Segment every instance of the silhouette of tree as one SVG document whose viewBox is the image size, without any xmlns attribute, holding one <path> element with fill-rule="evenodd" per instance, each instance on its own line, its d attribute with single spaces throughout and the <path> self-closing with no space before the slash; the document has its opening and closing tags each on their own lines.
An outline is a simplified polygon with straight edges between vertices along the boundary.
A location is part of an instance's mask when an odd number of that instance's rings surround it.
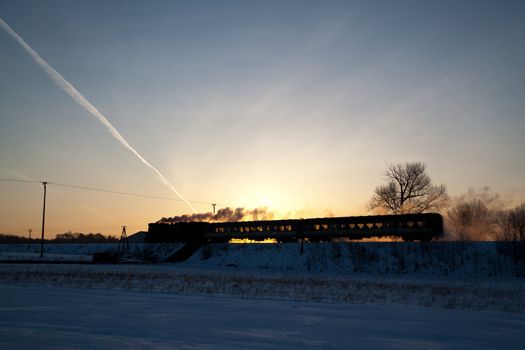
<svg viewBox="0 0 525 350">
<path fill-rule="evenodd" d="M 431 211 L 439 211 L 445 207 L 448 203 L 449 198 L 446 190 L 446 186 L 442 184 L 438 186 L 433 185 L 430 178 L 426 173 L 426 165 L 421 162 L 408 162 L 404 164 L 390 164 L 385 173 L 387 184 L 376 187 L 374 194 L 369 203 L 368 208 L 372 211 L 382 211 L 395 214 L 412 213 L 419 213 Z"/>
<path fill-rule="evenodd" d="M 479 199 L 472 199 L 472 200 L 455 205 L 452 209 L 447 211 L 448 217 L 453 227 L 453 230 L 457 239 L 462 241 L 475 240 L 484 240 L 489 239 L 493 231 L 493 223 L 496 219 L 495 213 L 491 210 Z"/>
<path fill-rule="evenodd" d="M 508 211 L 505 228 L 504 227 L 505 236 L 512 242 L 513 248 L 513 254 L 515 262 L 519 260 L 524 261 L 525 259 L 525 204 L 522 204 L 513 209 Z"/>
</svg>

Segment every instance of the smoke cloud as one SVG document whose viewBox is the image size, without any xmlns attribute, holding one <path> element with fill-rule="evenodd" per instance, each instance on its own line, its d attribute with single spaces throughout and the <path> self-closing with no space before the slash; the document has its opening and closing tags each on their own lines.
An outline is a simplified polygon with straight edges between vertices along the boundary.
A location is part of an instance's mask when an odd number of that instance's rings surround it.
<svg viewBox="0 0 525 350">
<path fill-rule="evenodd" d="M 494 193 L 488 185 L 479 189 L 469 188 L 467 192 L 457 197 L 452 199 L 453 206 L 475 200 L 481 201 L 488 209 L 495 210 L 501 210 L 509 208 L 513 205 L 514 200 L 513 196 L 508 194 Z"/>
<path fill-rule="evenodd" d="M 186 200 L 164 176 L 152 165 L 139 154 L 112 125 L 103 114 L 98 111 L 79 91 L 64 78 L 52 67 L 33 49 L 7 24 L 4 20 L 0 18 L 0 27 L 6 31 L 12 38 L 19 43 L 22 47 L 57 85 L 65 92 L 69 95 L 80 105 L 92 115 L 101 123 L 106 127 L 113 137 L 134 154 L 140 161 L 153 170 L 157 177 L 183 201 L 187 204 L 190 209 L 196 214 L 196 211 L 188 200 Z"/>
<path fill-rule="evenodd" d="M 274 214 L 265 207 L 252 209 L 238 208 L 234 209 L 227 207 L 218 210 L 216 214 L 210 212 L 204 213 L 197 213 L 190 215 L 186 215 L 170 217 L 165 217 L 159 220 L 158 223 L 194 222 L 226 222 L 247 221 L 270 220 L 274 218 Z"/>
<path fill-rule="evenodd" d="M 469 188 L 466 193 L 452 199 L 452 206 L 447 212 L 445 224 L 448 232 L 456 239 L 461 240 L 492 240 L 504 238 L 507 231 L 506 222 L 507 214 L 513 203 L 513 196 L 505 194 L 495 193 L 487 186 L 480 189 Z"/>
</svg>

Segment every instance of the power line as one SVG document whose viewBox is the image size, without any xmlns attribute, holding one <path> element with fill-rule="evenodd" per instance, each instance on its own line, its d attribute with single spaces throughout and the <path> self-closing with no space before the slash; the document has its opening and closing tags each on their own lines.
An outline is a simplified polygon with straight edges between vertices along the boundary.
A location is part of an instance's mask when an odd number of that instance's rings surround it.
<svg viewBox="0 0 525 350">
<path fill-rule="evenodd" d="M 42 183 L 42 181 L 30 180 L 12 179 L 0 179 L 0 181 L 7 182 L 12 182 L 29 183 Z"/>
<path fill-rule="evenodd" d="M 85 190 L 92 191 L 108 193 L 123 195 L 154 199 L 165 200 L 169 200 L 173 201 L 184 202 L 184 201 L 180 199 L 174 198 L 155 196 L 144 194 L 132 193 L 128 192 L 116 191 L 105 189 L 91 187 L 76 185 L 60 183 L 53 182 L 49 182 L 49 184 L 59 186 L 72 188 Z M 195 203 L 212 205 L 212 202 L 195 201 L 191 200 L 190 202 Z"/>
<path fill-rule="evenodd" d="M 52 185 L 71 188 L 92 191 L 122 195 L 154 199 L 163 200 L 167 200 L 181 202 L 185 202 L 181 199 L 174 198 L 155 196 L 149 195 L 136 193 L 117 191 L 106 189 L 85 186 L 69 184 L 48 181 L 47 184 Z M 6 179 L 0 178 L 0 181 L 9 182 L 32 183 L 36 183 L 40 184 L 44 183 L 43 181 L 29 180 L 10 179 Z M 191 200 L 188 202 L 200 204 L 214 205 L 216 203 L 200 201 L 195 201 Z"/>
</svg>

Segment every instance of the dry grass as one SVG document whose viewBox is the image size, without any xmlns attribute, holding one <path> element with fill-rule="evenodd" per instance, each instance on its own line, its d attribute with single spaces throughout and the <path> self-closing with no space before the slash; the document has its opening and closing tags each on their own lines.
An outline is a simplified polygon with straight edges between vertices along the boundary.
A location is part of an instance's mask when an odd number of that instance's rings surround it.
<svg viewBox="0 0 525 350">
<path fill-rule="evenodd" d="M 234 297 L 306 301 L 333 303 L 363 303 L 386 304 L 390 303 L 452 309 L 483 310 L 525 313 L 525 285 L 521 283 L 467 282 L 449 281 L 437 282 L 431 281 L 345 278 L 340 277 L 276 276 L 204 271 L 180 271 L 172 269 L 158 271 L 119 266 L 68 266 L 8 265 L 0 269 L 0 283 L 14 284 L 28 286 L 45 286 L 79 288 L 113 289 L 146 292 L 156 292 L 195 295 L 214 295 Z"/>
</svg>

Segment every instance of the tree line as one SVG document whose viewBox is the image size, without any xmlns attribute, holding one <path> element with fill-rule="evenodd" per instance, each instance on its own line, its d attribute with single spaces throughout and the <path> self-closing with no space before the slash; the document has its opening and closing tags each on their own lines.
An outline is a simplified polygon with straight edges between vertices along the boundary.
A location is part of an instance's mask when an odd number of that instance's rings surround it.
<svg viewBox="0 0 525 350">
<path fill-rule="evenodd" d="M 57 234 L 54 239 L 46 239 L 45 241 L 49 243 L 75 243 L 79 244 L 90 243 L 115 243 L 119 241 L 118 237 L 112 236 L 105 236 L 100 233 L 87 233 L 87 234 L 68 231 L 65 233 Z M 38 238 L 32 238 L 22 237 L 14 235 L 4 234 L 0 234 L 0 244 L 38 244 L 42 241 Z"/>
</svg>

